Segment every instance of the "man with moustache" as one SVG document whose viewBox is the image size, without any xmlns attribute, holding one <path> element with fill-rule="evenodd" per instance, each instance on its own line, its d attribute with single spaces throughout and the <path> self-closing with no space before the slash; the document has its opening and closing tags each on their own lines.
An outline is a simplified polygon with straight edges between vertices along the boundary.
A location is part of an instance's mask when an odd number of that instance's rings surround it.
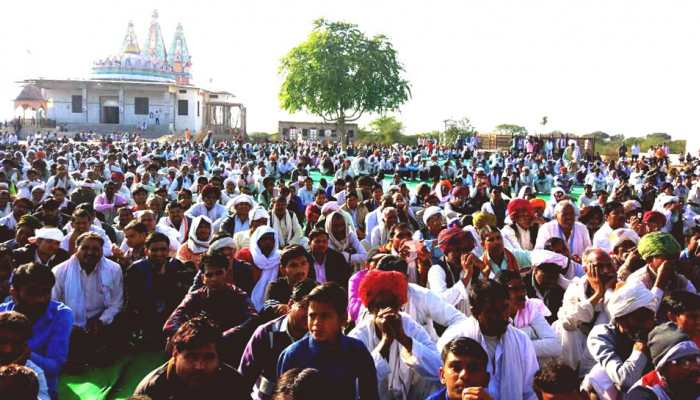
<svg viewBox="0 0 700 400">
<path fill-rule="evenodd" d="M 27 263 L 15 269 L 12 277 L 10 293 L 13 299 L 0 305 L 0 312 L 15 311 L 22 313 L 28 318 L 32 325 L 32 334 L 28 341 L 31 352 L 29 359 L 42 368 L 45 374 L 51 397 L 55 399 L 57 395 L 58 378 L 68 355 L 70 335 L 73 323 L 73 313 L 65 304 L 51 299 L 51 292 L 55 282 L 55 278 L 51 270 L 38 263 Z"/>
</svg>

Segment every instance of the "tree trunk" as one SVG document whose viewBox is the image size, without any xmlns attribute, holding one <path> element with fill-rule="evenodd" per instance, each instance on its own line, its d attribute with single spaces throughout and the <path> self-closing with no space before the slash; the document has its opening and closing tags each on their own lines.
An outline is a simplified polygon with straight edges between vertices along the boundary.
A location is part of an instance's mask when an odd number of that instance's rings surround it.
<svg viewBox="0 0 700 400">
<path fill-rule="evenodd" d="M 345 150 L 347 143 L 346 139 L 347 137 L 345 123 L 345 118 L 346 117 L 342 116 L 336 120 L 336 128 L 339 140 L 340 140 L 341 145 L 341 149 Z"/>
</svg>

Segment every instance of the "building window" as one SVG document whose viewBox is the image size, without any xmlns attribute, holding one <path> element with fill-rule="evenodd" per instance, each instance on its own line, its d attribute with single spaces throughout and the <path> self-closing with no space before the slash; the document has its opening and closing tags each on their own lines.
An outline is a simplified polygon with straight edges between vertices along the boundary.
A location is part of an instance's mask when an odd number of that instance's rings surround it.
<svg viewBox="0 0 700 400">
<path fill-rule="evenodd" d="M 72 113 L 81 113 L 83 112 L 82 107 L 82 95 L 73 95 L 71 100 L 72 106 Z"/>
<path fill-rule="evenodd" d="M 187 116 L 188 114 L 188 100 L 178 100 L 178 115 L 181 116 Z"/>
<path fill-rule="evenodd" d="M 148 115 L 149 113 L 149 98 L 147 97 L 135 97 L 134 100 L 134 113 L 137 115 Z"/>
<path fill-rule="evenodd" d="M 200 101 L 197 101 L 197 117 L 201 116 L 200 115 Z"/>
<path fill-rule="evenodd" d="M 178 93 L 182 94 L 186 94 L 188 92 L 185 90 L 179 90 Z"/>
<path fill-rule="evenodd" d="M 211 99 L 218 99 L 219 96 L 216 94 L 212 94 L 208 97 Z"/>
</svg>

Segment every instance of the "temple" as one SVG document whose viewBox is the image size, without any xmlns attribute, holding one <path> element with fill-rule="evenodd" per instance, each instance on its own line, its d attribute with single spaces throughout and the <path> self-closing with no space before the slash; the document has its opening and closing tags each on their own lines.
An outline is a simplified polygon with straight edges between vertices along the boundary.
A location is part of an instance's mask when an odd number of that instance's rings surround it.
<svg viewBox="0 0 700 400">
<path fill-rule="evenodd" d="M 138 130 L 148 137 L 155 137 L 167 134 L 180 134 L 187 129 L 194 133 L 211 130 L 218 134 L 229 134 L 233 136 L 244 137 L 246 133 L 246 111 L 244 105 L 237 101 L 234 95 L 228 91 L 207 89 L 194 84 L 191 71 L 192 61 L 182 24 L 177 25 L 170 47 L 167 47 L 158 19 L 158 12 L 154 11 L 143 44 L 140 45 L 133 23 L 129 22 L 121 46 L 120 52 L 95 61 L 89 79 L 61 79 L 31 78 L 20 82 L 25 86 L 22 92 L 40 93 L 43 97 L 42 112 L 48 126 L 54 124 L 72 131 L 92 130 L 98 132 L 127 131 Z"/>
</svg>

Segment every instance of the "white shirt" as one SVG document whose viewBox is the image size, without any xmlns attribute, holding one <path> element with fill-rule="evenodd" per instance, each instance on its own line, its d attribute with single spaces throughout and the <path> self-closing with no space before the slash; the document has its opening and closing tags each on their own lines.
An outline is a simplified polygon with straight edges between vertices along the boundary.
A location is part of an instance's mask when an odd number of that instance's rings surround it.
<svg viewBox="0 0 700 400">
<path fill-rule="evenodd" d="M 575 222 L 570 237 L 566 238 L 556 219 L 555 219 L 542 225 L 539 229 L 535 247 L 537 249 L 543 249 L 545 243 L 549 238 L 556 237 L 562 238 L 569 249 L 570 255 L 581 257 L 584 251 L 591 246 L 591 240 L 586 226 L 579 222 Z"/>
</svg>

